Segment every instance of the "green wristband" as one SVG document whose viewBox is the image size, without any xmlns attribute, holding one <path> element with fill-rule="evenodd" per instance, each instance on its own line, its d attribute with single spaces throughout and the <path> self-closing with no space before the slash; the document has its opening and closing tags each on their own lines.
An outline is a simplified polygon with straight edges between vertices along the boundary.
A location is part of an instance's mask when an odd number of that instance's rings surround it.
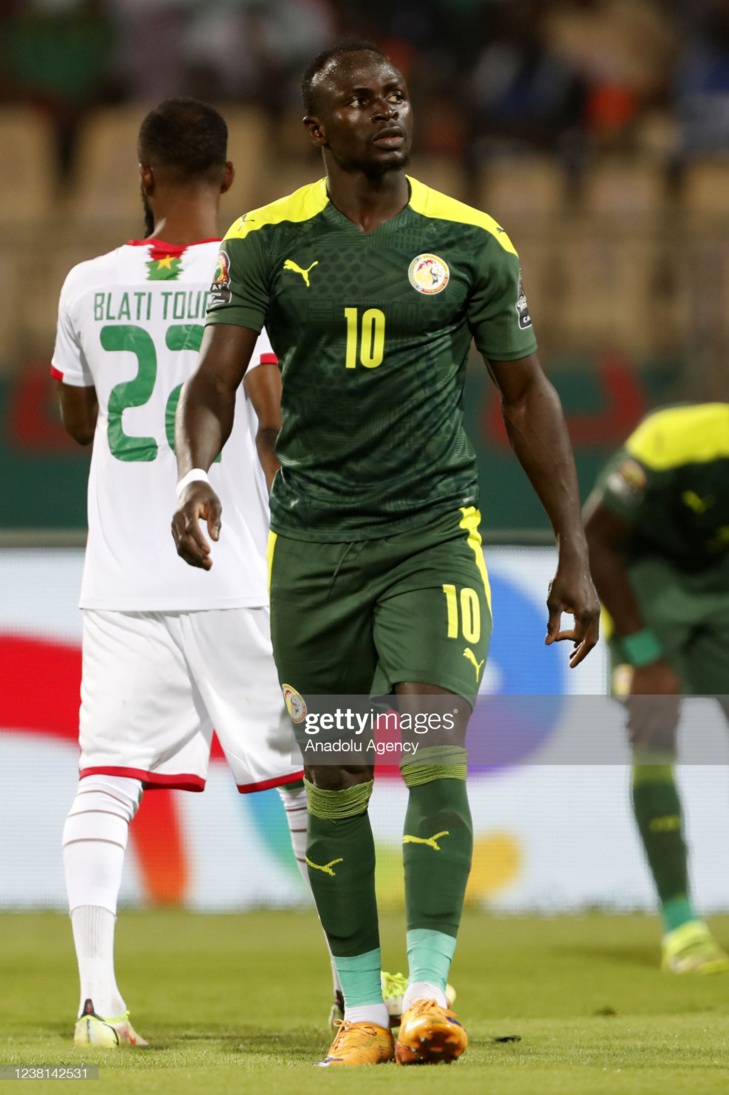
<svg viewBox="0 0 729 1095">
<path fill-rule="evenodd" d="M 643 630 L 621 638 L 620 642 L 627 661 L 633 668 L 640 668 L 658 660 L 663 656 L 663 650 L 658 638 L 650 628 L 644 628 Z"/>
</svg>

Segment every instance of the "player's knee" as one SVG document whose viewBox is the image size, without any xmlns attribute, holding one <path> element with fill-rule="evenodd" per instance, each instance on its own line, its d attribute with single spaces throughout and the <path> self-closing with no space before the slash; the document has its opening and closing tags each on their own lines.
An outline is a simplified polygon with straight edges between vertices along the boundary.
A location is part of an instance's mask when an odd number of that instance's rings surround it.
<svg viewBox="0 0 729 1095">
<path fill-rule="evenodd" d="M 369 782 L 373 777 L 373 770 L 372 766 L 344 767 L 333 765 L 323 765 L 319 766 L 306 766 L 306 781 L 308 785 L 331 791 L 338 791 Z"/>
<path fill-rule="evenodd" d="M 336 788 L 325 788 L 314 784 L 307 779 L 305 783 L 307 798 L 307 807 L 310 815 L 326 820 L 335 821 L 366 813 L 375 781 L 371 778 L 363 782 L 351 783 L 347 786 Z"/>
<path fill-rule="evenodd" d="M 668 696 L 631 696 L 625 702 L 627 713 L 627 731 L 630 744 L 634 752 L 660 753 L 666 755 L 674 755 L 677 744 L 677 730 L 680 717 L 680 708 L 678 697 Z"/>
<path fill-rule="evenodd" d="M 140 781 L 117 776 L 90 776 L 81 780 L 63 829 L 62 843 L 64 848 L 78 841 L 102 840 L 126 849 L 129 825 L 135 814 L 142 796 L 142 786 Z"/>
<path fill-rule="evenodd" d="M 116 829 L 115 822 L 128 826 L 135 815 L 142 798 L 142 784 L 139 780 L 112 775 L 93 775 L 83 778 L 80 782 L 66 822 L 66 831 L 72 832 L 86 824 L 82 819 L 94 814 L 96 825 L 102 828 L 110 826 Z M 68 842 L 64 832 L 64 843 Z"/>
<path fill-rule="evenodd" d="M 422 748 L 414 757 L 408 757 L 400 762 L 401 772 L 406 786 L 413 788 L 440 780 L 456 780 L 465 781 L 467 777 L 467 752 L 464 747 L 452 745 Z"/>
</svg>

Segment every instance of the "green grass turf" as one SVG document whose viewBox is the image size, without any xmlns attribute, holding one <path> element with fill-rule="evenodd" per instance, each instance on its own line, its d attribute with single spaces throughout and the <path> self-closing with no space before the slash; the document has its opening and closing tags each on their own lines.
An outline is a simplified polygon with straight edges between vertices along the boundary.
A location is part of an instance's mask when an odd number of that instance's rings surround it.
<svg viewBox="0 0 729 1095">
<path fill-rule="evenodd" d="M 150 1049 L 109 1052 L 73 1050 L 72 1039 L 77 986 L 69 919 L 56 914 L 7 914 L 0 916 L 0 1064 L 99 1063 L 102 1079 L 81 1090 L 103 1093 L 237 1093 L 314 1095 L 388 1091 L 502 1095 L 708 1095 L 729 1092 L 729 975 L 706 978 L 671 977 L 658 971 L 658 923 L 653 917 L 589 915 L 579 917 L 498 919 L 472 911 L 465 917 L 452 973 L 459 995 L 457 1007 L 471 1038 L 468 1054 L 452 1067 L 317 1070 L 312 1065 L 329 1045 L 325 1022 L 330 1000 L 328 963 L 314 913 L 262 913 L 210 917 L 170 909 L 122 913 L 118 924 L 117 972 L 138 1030 L 151 1041 Z M 384 965 L 392 971 L 405 966 L 401 915 L 383 916 Z M 729 943 L 729 916 L 712 922 L 719 939 Z M 59 1091 L 59 1081 L 32 1081 L 33 1090 Z M 520 1034 L 520 1042 L 497 1043 L 495 1037 Z"/>
</svg>

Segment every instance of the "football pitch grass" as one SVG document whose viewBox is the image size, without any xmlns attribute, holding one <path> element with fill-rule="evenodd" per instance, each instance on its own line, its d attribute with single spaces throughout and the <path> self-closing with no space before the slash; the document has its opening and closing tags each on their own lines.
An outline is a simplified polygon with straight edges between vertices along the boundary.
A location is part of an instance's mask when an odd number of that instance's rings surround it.
<svg viewBox="0 0 729 1095">
<path fill-rule="evenodd" d="M 138 1031 L 150 1041 L 149 1049 L 108 1051 L 75 1050 L 71 1042 L 78 990 L 69 921 L 63 914 L 0 914 L 0 1065 L 99 1064 L 101 1081 L 90 1081 L 90 1093 L 235 1093 L 315 1095 L 394 1091 L 498 1095 L 710 1095 L 729 1092 L 729 975 L 691 978 L 662 974 L 658 967 L 658 921 L 651 917 L 592 914 L 578 917 L 497 918 L 470 910 L 465 916 L 451 978 L 459 993 L 456 1008 L 471 1037 L 467 1054 L 453 1066 L 321 1070 L 312 1067 L 329 1045 L 326 1019 L 331 997 L 328 965 L 318 925 L 312 912 L 268 912 L 215 916 L 172 910 L 122 912 L 118 926 L 117 974 Z M 393 972 L 405 967 L 402 915 L 388 913 L 382 917 L 383 962 Z M 719 940 L 729 944 L 729 916 L 711 921 Z M 28 1081 L 35 1090 L 58 1091 L 59 1081 Z"/>
</svg>

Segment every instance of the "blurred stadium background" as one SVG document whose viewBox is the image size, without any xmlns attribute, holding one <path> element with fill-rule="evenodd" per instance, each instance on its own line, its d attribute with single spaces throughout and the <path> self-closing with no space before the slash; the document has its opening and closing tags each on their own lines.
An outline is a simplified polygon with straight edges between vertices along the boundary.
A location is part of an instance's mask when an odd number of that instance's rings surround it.
<svg viewBox="0 0 729 1095">
<path fill-rule="evenodd" d="M 75 783 L 81 622 L 76 608 L 83 548 L 88 457 L 62 431 L 48 374 L 59 289 L 70 266 L 142 233 L 134 141 L 144 111 L 166 96 L 191 94 L 219 105 L 228 122 L 237 181 L 223 208 L 221 230 L 241 212 L 286 193 L 321 173 L 300 125 L 297 78 L 306 59 L 344 34 L 375 39 L 408 75 L 415 105 L 417 145 L 410 172 L 434 186 L 486 210 L 506 227 L 522 257 L 526 288 L 545 366 L 564 401 L 584 497 L 599 467 L 646 411 L 659 403 L 729 398 L 729 0 L 239 0 L 4 0 L 0 13 L 0 506 L 0 791 L 4 828 L 0 851 L 0 909 L 64 908 L 59 836 Z M 477 852 L 470 893 L 473 903 L 497 911 L 572 911 L 585 908 L 652 909 L 652 891 L 628 811 L 628 773 L 625 765 L 572 767 L 539 765 L 540 749 L 563 730 L 568 702 L 548 705 L 538 725 L 521 726 L 503 766 L 472 777 Z M 288 839 L 274 792 L 240 799 L 222 761 L 215 760 L 206 795 L 148 794 L 136 820 L 123 897 L 128 904 L 183 904 L 206 911 L 297 904 L 307 900 L 286 848 Z M 607 663 L 599 650 L 578 673 L 568 674 L 566 652 L 543 649 L 546 587 L 553 564 L 545 518 L 506 442 L 497 401 L 481 362 L 473 360 L 465 410 L 480 462 L 488 562 L 494 585 L 496 628 L 487 689 L 559 697 L 605 693 Z M 683 771 L 697 901 L 702 912 L 729 910 L 729 852 L 715 837 L 729 822 L 725 772 L 694 766 Z M 384 773 L 374 800 L 383 902 L 399 902 L 398 846 L 404 791 Z"/>
</svg>

